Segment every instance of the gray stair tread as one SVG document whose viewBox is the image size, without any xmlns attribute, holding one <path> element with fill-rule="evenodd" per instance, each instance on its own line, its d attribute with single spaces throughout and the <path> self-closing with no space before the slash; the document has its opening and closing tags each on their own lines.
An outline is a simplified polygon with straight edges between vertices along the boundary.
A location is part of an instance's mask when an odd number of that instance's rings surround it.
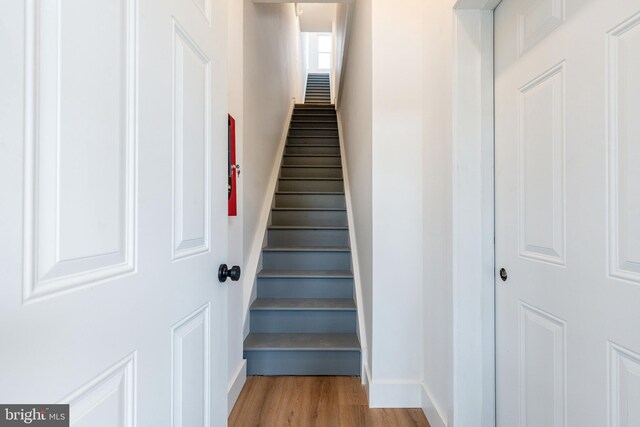
<svg viewBox="0 0 640 427">
<path fill-rule="evenodd" d="M 348 226 L 306 226 L 298 225 L 294 226 L 276 225 L 268 226 L 268 229 L 289 230 L 348 230 Z"/>
<path fill-rule="evenodd" d="M 299 130 L 306 131 L 337 131 L 337 128 L 309 128 L 302 128 L 290 127 L 290 130 L 295 131 L 301 131 Z"/>
<path fill-rule="evenodd" d="M 356 333 L 250 333 L 244 342 L 244 351 L 311 351 L 315 350 L 334 351 L 360 351 L 360 345 Z"/>
<path fill-rule="evenodd" d="M 256 275 L 261 278 L 349 278 L 347 279 L 353 278 L 353 274 L 351 271 L 333 270 L 262 270 Z"/>
<path fill-rule="evenodd" d="M 310 191 L 312 192 L 304 191 L 277 191 L 276 194 L 289 195 L 343 195 L 346 193 L 342 192 L 332 192 Z"/>
<path fill-rule="evenodd" d="M 333 169 L 340 168 L 341 170 L 341 166 L 337 165 L 282 165 L 282 168 L 328 168 Z"/>
<path fill-rule="evenodd" d="M 321 136 L 315 135 L 288 135 L 288 138 L 296 138 L 301 139 L 299 138 L 305 139 L 303 138 L 312 139 L 339 139 L 339 137 L 334 135 L 319 135 Z"/>
<path fill-rule="evenodd" d="M 281 177 L 280 180 L 300 180 L 305 181 L 303 180 L 314 181 L 341 181 L 345 180 L 343 178 L 331 177 Z"/>
<path fill-rule="evenodd" d="M 263 251 L 272 252 L 349 252 L 351 249 L 347 246 L 268 246 L 263 248 Z"/>
<path fill-rule="evenodd" d="M 251 310 L 302 310 L 306 311 L 310 310 L 321 311 L 355 311 L 356 307 L 353 299 L 320 299 L 322 298 L 304 299 L 277 298 L 279 299 L 256 299 L 251 306 Z"/>
<path fill-rule="evenodd" d="M 284 157 L 300 157 L 304 158 L 309 157 L 317 157 L 338 158 L 342 156 L 339 154 L 284 154 Z"/>
<path fill-rule="evenodd" d="M 335 142 L 320 142 L 321 145 L 328 146 L 332 147 L 339 146 L 339 136 L 308 136 L 292 135 L 288 135 L 287 138 L 291 139 L 295 139 L 308 140 L 308 143 L 303 142 L 300 144 L 307 145 L 317 144 L 311 141 L 316 139 L 320 140 L 321 139 L 328 139 L 335 140 Z"/>
<path fill-rule="evenodd" d="M 286 145 L 286 147 L 297 147 L 295 148 L 310 147 L 314 148 L 323 147 L 340 147 L 340 145 L 338 144 L 295 144 L 291 143 Z"/>
<path fill-rule="evenodd" d="M 338 118 L 336 114 L 328 113 L 321 113 L 317 112 L 311 113 L 306 112 L 305 114 L 301 114 L 302 111 L 305 111 L 303 110 L 297 110 L 299 111 L 294 111 L 294 117 L 299 117 L 299 118 L 306 117 L 322 116 L 323 117 L 334 117 Z M 294 122 L 297 119 L 293 118 Z"/>
<path fill-rule="evenodd" d="M 342 212 L 346 211 L 346 208 L 313 208 L 291 207 L 275 207 L 271 209 L 273 210 L 271 211 L 318 211 L 322 212 L 323 211 L 332 211 L 330 212 L 338 211 L 338 212 L 342 211 Z"/>
<path fill-rule="evenodd" d="M 324 143 L 291 143 L 291 142 L 286 144 L 287 147 L 340 147 L 339 141 L 338 143 L 330 143 L 332 144 Z"/>
</svg>

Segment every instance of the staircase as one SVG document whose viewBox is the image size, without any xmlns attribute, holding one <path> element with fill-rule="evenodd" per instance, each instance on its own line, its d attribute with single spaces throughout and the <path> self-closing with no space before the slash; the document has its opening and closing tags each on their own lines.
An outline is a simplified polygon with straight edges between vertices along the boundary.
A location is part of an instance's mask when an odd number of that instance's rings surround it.
<svg viewBox="0 0 640 427">
<path fill-rule="evenodd" d="M 329 74 L 308 74 L 305 96 L 305 104 L 320 105 L 330 104 L 331 100 L 330 95 L 330 79 Z"/>
<path fill-rule="evenodd" d="M 353 297 L 353 279 L 336 115 L 333 105 L 302 104 L 295 107 L 281 168 L 267 235 L 267 245 L 262 252 L 262 269 L 257 276 L 257 298 L 250 307 L 250 333 L 243 344 L 248 375 L 360 375 L 360 346 L 356 333 L 356 307 Z"/>
</svg>

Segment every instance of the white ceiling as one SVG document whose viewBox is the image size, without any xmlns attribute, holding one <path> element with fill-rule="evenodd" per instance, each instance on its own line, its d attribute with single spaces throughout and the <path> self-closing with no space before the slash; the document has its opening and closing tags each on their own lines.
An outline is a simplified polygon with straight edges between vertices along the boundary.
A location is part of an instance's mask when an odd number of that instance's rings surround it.
<svg viewBox="0 0 640 427">
<path fill-rule="evenodd" d="M 336 7 L 335 3 L 299 3 L 298 6 L 301 12 L 300 19 L 300 28 L 301 32 L 332 32 L 332 23 L 335 17 L 335 13 Z"/>
</svg>

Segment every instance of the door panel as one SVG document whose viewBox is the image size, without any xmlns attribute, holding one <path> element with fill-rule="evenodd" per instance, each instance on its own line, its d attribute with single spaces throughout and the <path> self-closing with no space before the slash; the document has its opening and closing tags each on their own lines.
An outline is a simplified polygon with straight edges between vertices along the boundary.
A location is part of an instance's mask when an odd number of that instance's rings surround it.
<svg viewBox="0 0 640 427">
<path fill-rule="evenodd" d="M 519 309 L 519 332 L 520 336 L 519 361 L 518 369 L 521 377 L 521 382 L 520 421 L 522 425 L 548 426 L 563 425 L 565 419 L 566 407 L 565 393 L 566 389 L 565 379 L 566 373 L 565 359 L 566 349 L 566 323 L 550 314 L 537 309 L 524 303 L 520 302 Z"/>
<path fill-rule="evenodd" d="M 612 276 L 640 284 L 640 220 L 640 194 L 637 190 L 637 184 L 640 180 L 640 145 L 637 138 L 640 134 L 640 121 L 631 119 L 640 111 L 640 79 L 636 76 L 640 75 L 640 13 L 608 32 L 607 39 L 609 56 L 608 61 L 608 91 L 609 113 L 608 134 L 610 142 L 609 155 L 609 171 L 610 267 Z"/>
<path fill-rule="evenodd" d="M 559 64 L 527 84 L 519 90 L 518 98 L 520 114 L 518 118 L 519 133 L 517 137 L 518 142 L 519 162 L 518 192 L 520 196 L 519 204 L 520 252 L 521 256 L 552 263 L 563 265 L 565 256 L 565 235 L 564 231 L 565 215 L 564 179 L 565 172 L 564 151 L 564 114 L 564 92 L 565 88 L 564 75 L 564 64 Z"/>
<path fill-rule="evenodd" d="M 173 327 L 173 353 L 172 357 L 173 385 L 173 425 L 180 426 L 192 426 L 209 425 L 210 401 L 210 379 L 208 374 L 210 362 L 210 334 L 209 330 L 210 318 L 210 308 L 208 304 Z"/>
<path fill-rule="evenodd" d="M 640 282 L 638 275 L 640 237 L 640 177 L 638 173 L 640 126 L 635 118 L 640 114 L 640 2 L 636 0 L 504 0 L 495 11 L 496 130 L 496 263 L 508 271 L 508 281 L 496 280 L 497 412 L 499 426 L 554 426 L 595 425 L 627 426 L 640 424 L 638 412 L 638 356 L 640 348 Z"/>
<path fill-rule="evenodd" d="M 27 48 L 25 53 L 24 88 L 25 205 L 24 290 L 25 303 L 133 272 L 135 268 L 135 208 L 136 150 L 135 124 L 126 119 L 135 116 L 135 93 L 137 84 L 135 72 L 135 3 L 130 0 L 119 1 L 93 7 L 83 1 L 28 2 L 25 12 Z M 102 22 L 100 26 L 93 25 L 97 18 Z M 10 80 L 16 82 L 16 73 Z"/>
<path fill-rule="evenodd" d="M 209 426 L 226 424 L 226 288 L 216 280 L 217 266 L 227 260 L 226 174 L 227 152 L 226 37 L 226 1 L 121 0 L 105 2 L 90 0 L 0 2 L 0 53 L 4 61 L 0 71 L 0 257 L 0 403 L 70 403 L 73 426 Z"/>
<path fill-rule="evenodd" d="M 208 219 L 210 211 L 210 135 L 207 130 L 211 126 L 210 113 L 211 94 L 209 81 L 211 74 L 211 61 L 178 23 L 174 20 L 174 61 L 173 68 L 174 106 L 174 163 L 173 167 L 174 177 L 174 259 L 209 251 L 209 223 Z"/>
</svg>

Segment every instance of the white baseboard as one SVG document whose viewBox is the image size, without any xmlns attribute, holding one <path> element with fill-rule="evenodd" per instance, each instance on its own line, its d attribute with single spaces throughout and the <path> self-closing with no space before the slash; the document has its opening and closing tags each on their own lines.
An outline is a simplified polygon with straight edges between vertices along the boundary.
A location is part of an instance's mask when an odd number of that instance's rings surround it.
<svg viewBox="0 0 640 427">
<path fill-rule="evenodd" d="M 421 386 L 421 397 L 422 403 L 421 407 L 431 427 L 447 427 L 447 419 L 440 410 L 434 402 L 429 391 L 424 383 Z"/>
<path fill-rule="evenodd" d="M 368 365 L 368 358 L 363 357 L 362 360 L 362 372 L 361 381 L 363 386 L 364 386 L 367 397 L 367 401 L 369 401 L 369 387 L 371 380 L 371 374 L 370 369 Z"/>
<path fill-rule="evenodd" d="M 421 408 L 422 404 L 421 393 L 421 385 L 419 382 L 403 381 L 374 381 L 369 381 L 369 404 L 370 408 Z"/>
<path fill-rule="evenodd" d="M 361 348 L 361 382 L 363 385 L 367 385 L 369 381 L 368 366 L 368 350 L 366 347 L 362 347 L 364 348 Z"/>
<path fill-rule="evenodd" d="M 357 334 L 360 341 L 360 345 L 363 350 L 363 355 L 368 347 L 365 318 L 364 316 L 362 284 L 360 272 L 358 246 L 355 232 L 354 217 L 351 195 L 351 190 L 348 169 L 347 157 L 342 127 L 341 115 L 339 111 L 336 111 L 341 157 L 341 163 L 343 174 L 343 180 L 345 195 L 351 252 L 352 263 L 352 267 L 354 278 L 354 292 L 357 311 L 358 322 L 358 327 Z"/>
<path fill-rule="evenodd" d="M 228 415 L 230 415 L 244 385 L 246 381 L 246 377 L 247 363 L 245 359 L 243 359 L 239 366 L 234 375 L 230 380 L 228 386 Z"/>
</svg>

